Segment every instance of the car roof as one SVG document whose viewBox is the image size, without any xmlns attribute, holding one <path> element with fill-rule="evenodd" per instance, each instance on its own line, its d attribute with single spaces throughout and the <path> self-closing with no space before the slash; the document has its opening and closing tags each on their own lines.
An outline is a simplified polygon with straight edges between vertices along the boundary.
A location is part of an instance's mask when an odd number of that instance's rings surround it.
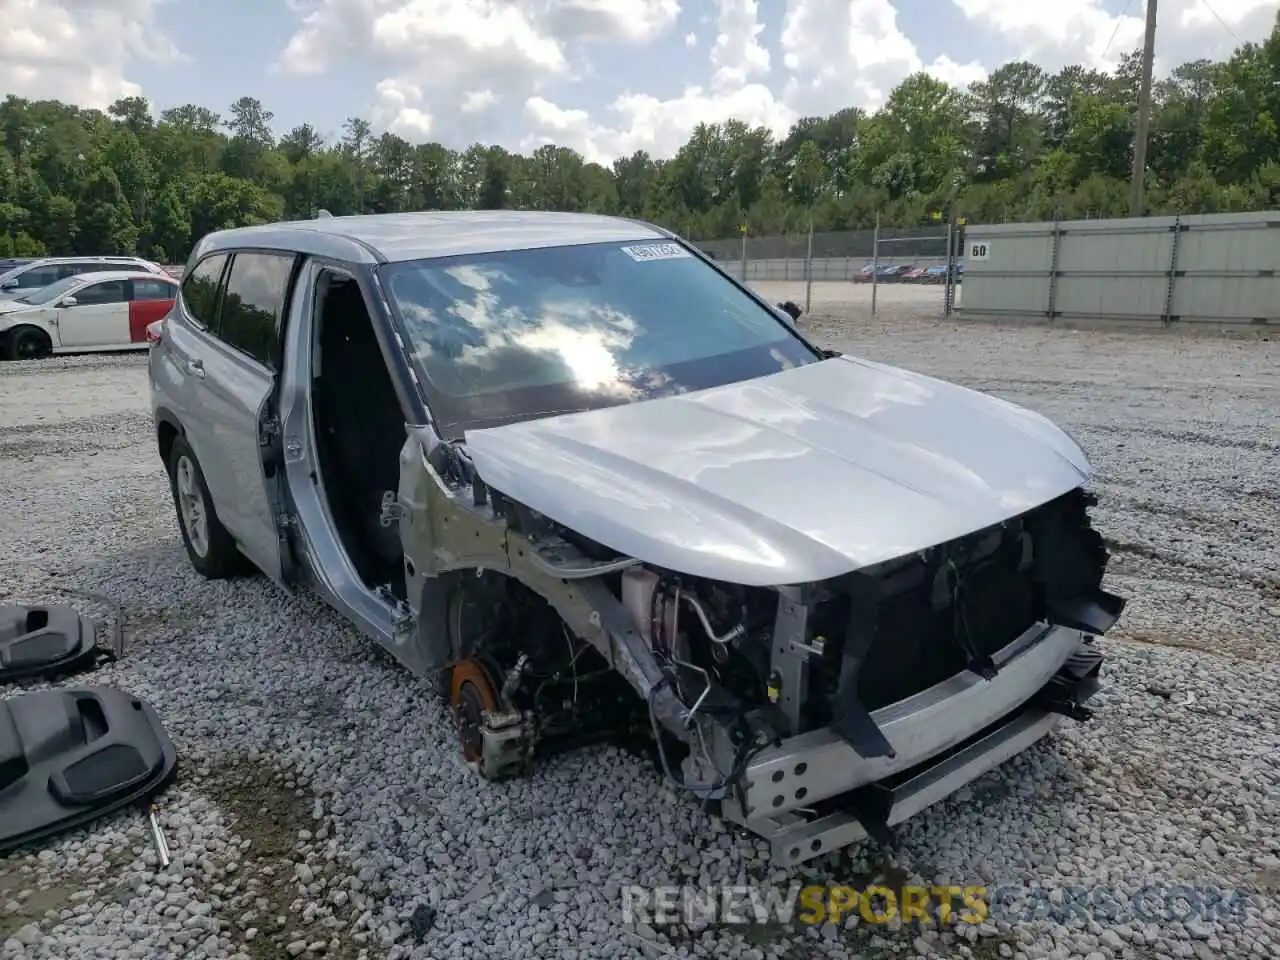
<svg viewBox="0 0 1280 960">
<path fill-rule="evenodd" d="M 139 263 L 148 262 L 142 258 L 131 255 L 90 255 L 88 256 L 60 257 L 46 257 L 35 259 L 24 265 L 29 266 L 44 264 L 92 262 L 104 261 L 109 262 L 128 262 Z"/>
<path fill-rule="evenodd" d="M 193 253 L 193 261 L 218 250 L 251 248 L 284 250 L 365 263 L 399 262 L 425 258 L 603 242 L 666 239 L 670 235 L 653 225 L 639 221 L 597 214 L 502 210 L 496 211 L 445 211 L 346 216 L 277 223 L 219 231 L 203 237 Z"/>
<path fill-rule="evenodd" d="M 167 281 L 174 284 L 178 283 L 177 279 L 165 274 L 158 274 L 144 270 L 115 270 L 111 271 L 96 271 L 83 273 L 75 275 L 76 281 L 97 281 L 139 279 Z"/>
</svg>

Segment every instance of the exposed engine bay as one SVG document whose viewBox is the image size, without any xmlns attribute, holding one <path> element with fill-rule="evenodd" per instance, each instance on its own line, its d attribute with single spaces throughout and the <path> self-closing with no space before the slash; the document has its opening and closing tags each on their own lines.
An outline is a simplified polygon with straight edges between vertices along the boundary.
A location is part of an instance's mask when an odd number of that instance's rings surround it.
<svg viewBox="0 0 1280 960">
<path fill-rule="evenodd" d="M 950 782 L 939 771 L 964 768 L 958 786 L 1011 755 L 1007 750 L 1046 733 L 1060 715 L 1085 720 L 1103 658 L 1089 644 L 1117 620 L 1125 601 L 1100 589 L 1108 553 L 1087 517 L 1092 498 L 1080 487 L 995 526 L 827 581 L 770 588 L 725 583 L 656 568 L 610 550 L 487 486 L 459 444 L 437 444 L 427 454 L 435 476 L 409 492 L 409 505 L 431 520 L 435 556 L 410 559 L 420 578 L 453 570 L 447 607 L 449 648 L 430 659 L 445 676 L 464 754 L 484 777 L 499 778 L 519 773 L 553 745 L 649 733 L 661 770 L 696 797 L 773 841 L 782 860 L 797 861 L 865 836 L 892 843 L 890 828 Z"/>
</svg>

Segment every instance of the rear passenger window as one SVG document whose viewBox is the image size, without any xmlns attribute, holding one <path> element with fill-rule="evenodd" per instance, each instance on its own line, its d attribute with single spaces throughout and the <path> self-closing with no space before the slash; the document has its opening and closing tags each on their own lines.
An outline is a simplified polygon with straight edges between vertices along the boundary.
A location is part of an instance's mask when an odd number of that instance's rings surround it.
<svg viewBox="0 0 1280 960">
<path fill-rule="evenodd" d="M 206 327 L 214 326 L 215 312 L 217 305 L 218 284 L 227 258 L 225 254 L 218 254 L 201 261 L 185 278 L 182 285 L 182 299 L 187 311 L 195 321 Z"/>
<path fill-rule="evenodd" d="M 233 259 L 222 305 L 219 337 L 265 365 L 270 364 L 274 357 L 278 326 L 283 312 L 287 288 L 294 261 L 291 255 L 260 253 L 236 253 Z"/>
<path fill-rule="evenodd" d="M 158 280 L 153 281 L 147 280 L 135 280 L 132 282 L 133 292 L 132 299 L 136 301 L 141 300 L 164 300 L 174 298 L 174 285 Z"/>
</svg>

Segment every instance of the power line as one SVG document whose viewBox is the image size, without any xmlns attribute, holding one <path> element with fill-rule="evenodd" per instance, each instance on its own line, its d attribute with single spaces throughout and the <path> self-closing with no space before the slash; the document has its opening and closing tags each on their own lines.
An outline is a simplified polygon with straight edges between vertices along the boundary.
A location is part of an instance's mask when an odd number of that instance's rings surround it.
<svg viewBox="0 0 1280 960">
<path fill-rule="evenodd" d="M 1238 44 L 1243 45 L 1243 41 L 1230 25 L 1220 16 L 1212 4 L 1207 0 L 1201 0 L 1204 6 L 1226 31 L 1231 34 Z"/>
<path fill-rule="evenodd" d="M 1115 40 L 1121 25 L 1127 17 L 1133 5 L 1133 0 L 1127 0 L 1125 7 L 1116 21 L 1111 35 L 1099 59 L 1104 61 Z"/>
</svg>

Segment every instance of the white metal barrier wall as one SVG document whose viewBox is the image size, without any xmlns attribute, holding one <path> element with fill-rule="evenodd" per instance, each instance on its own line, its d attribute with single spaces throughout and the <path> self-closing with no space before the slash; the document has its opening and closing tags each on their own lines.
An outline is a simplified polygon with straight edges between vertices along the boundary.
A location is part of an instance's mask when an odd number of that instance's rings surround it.
<svg viewBox="0 0 1280 960">
<path fill-rule="evenodd" d="M 1233 325 L 1280 325 L 1280 211 L 1250 213 L 968 226 L 962 258 L 965 279 L 962 303 L 956 308 L 962 317 L 1004 317 L 1025 319 L 1130 321 L 1165 324 L 1194 323 Z"/>
</svg>

